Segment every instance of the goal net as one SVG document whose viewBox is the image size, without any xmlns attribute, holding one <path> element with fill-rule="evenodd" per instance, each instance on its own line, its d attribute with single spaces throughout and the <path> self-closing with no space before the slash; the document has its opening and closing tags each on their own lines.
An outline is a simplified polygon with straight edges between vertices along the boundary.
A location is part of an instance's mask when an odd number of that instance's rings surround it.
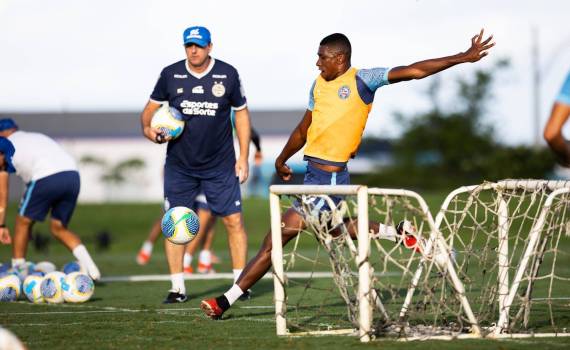
<svg viewBox="0 0 570 350">
<path fill-rule="evenodd" d="M 506 333 L 546 331 L 560 333 L 567 325 L 557 318 L 557 307 L 567 304 L 562 286 L 568 282 L 568 256 L 558 247 L 567 229 L 568 190 L 565 183 L 553 182 L 510 181 L 458 189 L 449 195 L 434 221 L 425 202 L 418 194 L 411 191 L 367 188 L 363 186 L 271 186 L 271 210 L 277 334 L 284 335 L 327 334 L 355 334 L 363 341 L 376 337 L 396 336 L 401 339 L 496 336 Z M 282 250 L 281 245 L 281 213 L 292 206 L 305 218 L 306 228 Z M 342 194 L 345 199 L 337 204 L 331 199 Z"/>
<path fill-rule="evenodd" d="M 567 235 L 570 231 L 570 183 L 562 181 L 518 180 L 507 180 L 496 183 L 487 183 L 458 189 L 449 194 L 436 218 L 436 225 L 446 240 L 448 245 L 457 251 L 457 270 L 484 336 L 495 337 L 510 337 L 530 335 L 563 335 L 570 324 L 568 309 L 570 298 L 567 288 L 570 284 L 570 254 Z"/>
</svg>

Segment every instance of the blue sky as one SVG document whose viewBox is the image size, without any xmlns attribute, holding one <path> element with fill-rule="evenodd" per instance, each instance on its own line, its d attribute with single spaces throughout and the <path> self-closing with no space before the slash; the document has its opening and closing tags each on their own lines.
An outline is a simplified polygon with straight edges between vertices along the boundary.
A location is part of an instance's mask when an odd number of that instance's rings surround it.
<svg viewBox="0 0 570 350">
<path fill-rule="evenodd" d="M 184 57 L 181 39 L 182 31 L 189 25 L 205 25 L 211 29 L 214 46 L 213 56 L 231 63 L 240 71 L 251 109 L 305 108 L 310 85 L 318 73 L 315 65 L 318 43 L 322 37 L 333 32 L 343 32 L 351 39 L 353 46 L 353 66 L 361 68 L 398 66 L 429 58 L 454 54 L 467 49 L 471 38 L 482 27 L 494 34 L 497 45 L 486 60 L 477 65 L 483 67 L 491 65 L 496 59 L 508 57 L 512 62 L 511 68 L 498 76 L 487 120 L 507 143 L 531 143 L 534 138 L 532 106 L 531 27 L 538 29 L 543 75 L 541 90 L 541 125 L 546 122 L 552 100 L 570 67 L 570 28 L 567 23 L 570 10 L 570 1 L 500 1 L 482 0 L 476 1 L 410 0 L 388 1 L 331 0 L 274 2 L 270 1 L 240 1 L 62 0 L 0 0 L 0 112 L 21 111 L 137 111 L 143 109 L 161 68 Z M 431 83 L 428 79 L 394 85 L 379 90 L 367 128 L 367 134 L 392 137 L 398 135 L 401 128 L 392 118 L 395 111 L 413 113 L 425 109 L 428 105 L 423 93 Z M 440 75 L 444 88 L 441 101 L 452 107 L 454 102 L 450 95 L 457 77 L 470 75 L 477 66 L 469 64 L 451 68 Z"/>
</svg>

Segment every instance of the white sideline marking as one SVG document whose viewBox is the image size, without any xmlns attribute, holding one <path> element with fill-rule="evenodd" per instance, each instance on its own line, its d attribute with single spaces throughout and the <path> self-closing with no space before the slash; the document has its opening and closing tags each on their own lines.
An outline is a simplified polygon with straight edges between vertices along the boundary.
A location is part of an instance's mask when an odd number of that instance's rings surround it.
<svg viewBox="0 0 570 350">
<path fill-rule="evenodd" d="M 139 282 L 162 281 L 170 281 L 170 274 L 164 274 L 156 275 L 142 275 L 120 276 L 110 276 L 101 278 L 101 282 Z M 184 279 L 187 280 L 219 280 L 224 279 L 231 280 L 235 279 L 233 273 L 213 273 L 211 274 L 185 274 Z M 333 272 L 290 272 L 285 275 L 290 278 L 333 278 Z M 395 272 L 389 272 L 378 275 L 383 276 L 396 276 L 401 275 L 401 273 Z M 265 279 L 269 279 L 273 278 L 273 273 L 267 273 L 261 278 Z"/>
<path fill-rule="evenodd" d="M 202 310 L 198 307 L 183 308 L 147 309 L 134 309 L 110 307 L 111 306 L 99 307 L 86 305 L 84 306 L 76 306 L 76 308 L 88 307 L 89 308 L 100 308 L 100 310 L 90 310 L 68 311 L 56 311 L 34 312 L 10 312 L 9 315 L 51 315 L 74 314 L 110 313 L 174 313 L 188 311 L 197 311 Z M 274 305 L 261 305 L 259 306 L 234 306 L 234 309 L 273 309 Z M 63 306 L 64 304 L 57 306 Z"/>
</svg>

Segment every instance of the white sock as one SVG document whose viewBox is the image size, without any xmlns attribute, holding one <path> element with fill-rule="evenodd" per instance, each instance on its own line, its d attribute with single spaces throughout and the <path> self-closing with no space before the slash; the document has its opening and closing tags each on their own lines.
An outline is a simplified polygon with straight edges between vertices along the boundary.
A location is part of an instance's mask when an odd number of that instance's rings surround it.
<svg viewBox="0 0 570 350">
<path fill-rule="evenodd" d="M 187 253 L 185 253 L 183 259 L 183 267 L 186 268 L 191 266 L 193 257 L 191 254 Z"/>
<path fill-rule="evenodd" d="M 86 248 L 83 244 L 81 244 L 74 248 L 72 252 L 82 266 L 86 268 L 89 276 L 94 280 L 99 280 L 101 276 L 100 272 L 98 268 L 92 259 Z"/>
<path fill-rule="evenodd" d="M 373 239 L 382 239 L 389 240 L 393 242 L 397 242 L 397 237 L 399 236 L 394 226 L 388 226 L 383 224 L 379 224 L 379 229 L 377 233 L 373 233 L 372 236 Z"/>
<path fill-rule="evenodd" d="M 145 253 L 149 255 L 153 254 L 152 253 L 153 248 L 153 244 L 152 242 L 147 240 L 147 241 L 144 242 L 142 247 L 141 250 Z"/>
<path fill-rule="evenodd" d="M 243 270 L 244 269 L 233 269 L 234 281 L 234 283 L 236 283 Z"/>
<path fill-rule="evenodd" d="M 171 282 L 172 286 L 171 291 L 177 292 L 182 294 L 186 294 L 186 292 L 184 280 L 184 274 L 182 273 L 176 273 L 170 275 L 171 279 Z"/>
<path fill-rule="evenodd" d="M 230 305 L 231 305 L 244 293 L 241 289 L 237 284 L 234 284 L 224 295 L 227 299 Z"/>
<path fill-rule="evenodd" d="M 11 259 L 12 267 L 14 268 L 25 263 L 25 258 L 13 258 Z"/>
<path fill-rule="evenodd" d="M 211 265 L 211 254 L 210 250 L 202 250 L 200 253 L 199 258 L 199 262 L 205 265 Z"/>
</svg>

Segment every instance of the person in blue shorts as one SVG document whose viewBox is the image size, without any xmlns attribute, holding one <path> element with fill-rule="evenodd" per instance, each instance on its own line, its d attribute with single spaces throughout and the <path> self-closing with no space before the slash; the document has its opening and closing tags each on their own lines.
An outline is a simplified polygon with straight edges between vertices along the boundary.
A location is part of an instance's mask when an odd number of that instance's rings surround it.
<svg viewBox="0 0 570 350">
<path fill-rule="evenodd" d="M 310 90 L 308 107 L 301 121 L 292 134 L 275 162 L 276 173 L 284 180 L 290 180 L 293 171 L 286 165 L 287 160 L 304 147 L 304 158 L 308 163 L 303 184 L 328 185 L 350 184 L 347 163 L 357 152 L 372 104 L 376 90 L 383 86 L 413 79 L 422 79 L 458 64 L 478 61 L 487 55 L 488 51 L 494 44 L 491 37 L 484 39 L 482 31 L 472 38 L 470 48 L 464 52 L 451 56 L 420 61 L 407 66 L 387 68 L 357 69 L 351 66 L 351 44 L 345 35 L 338 33 L 332 34 L 321 40 L 317 53 L 318 59 L 316 63 L 321 73 L 313 83 Z M 208 317 L 215 319 L 221 318 L 222 314 L 268 271 L 271 265 L 271 234 L 268 232 L 257 255 L 249 261 L 238 281 L 225 293 L 216 298 L 206 299 L 201 302 L 201 308 Z M 284 245 L 294 237 L 306 226 L 303 215 L 298 208 L 292 207 L 282 217 L 282 241 Z M 403 222 L 394 227 L 389 227 L 376 223 L 371 223 L 369 228 L 374 232 L 373 237 L 406 244 L 407 240 L 404 234 L 410 232 L 411 227 Z M 327 209 L 327 205 L 322 200 L 311 197 L 306 205 L 317 210 Z M 347 224 L 351 236 L 356 237 L 356 224 Z M 335 203 L 342 199 L 336 196 Z"/>
<path fill-rule="evenodd" d="M 553 105 L 549 119 L 544 130 L 544 138 L 557 157 L 558 162 L 565 167 L 570 167 L 570 142 L 562 134 L 562 129 L 570 115 L 570 70 Z"/>
<path fill-rule="evenodd" d="M 211 35 L 206 27 L 193 26 L 183 31 L 183 42 L 186 54 L 186 58 L 164 68 L 141 115 L 141 124 L 144 136 L 155 143 L 168 142 L 164 173 L 164 209 L 179 206 L 191 207 L 200 190 L 204 192 L 213 215 L 220 216 L 227 230 L 234 275 L 239 276 L 246 263 L 247 245 L 247 236 L 243 225 L 240 183 L 246 181 L 249 171 L 248 163 L 250 134 L 250 121 L 246 99 L 237 70 L 229 64 L 210 56 L 212 48 Z M 187 300 L 183 271 L 184 246 L 166 241 L 165 246 L 172 286 L 164 302 L 169 303 L 183 302 Z M 158 108 L 165 103 L 178 110 L 185 120 L 184 132 L 177 139 L 170 139 L 161 134 L 160 130 L 150 126 L 151 119 Z M 240 150 L 238 159 L 234 151 L 230 114 L 232 109 L 236 112 L 235 123 Z"/>
<path fill-rule="evenodd" d="M 100 280 L 100 272 L 90 255 L 78 236 L 67 228 L 76 205 L 80 187 L 80 178 L 75 161 L 63 148 L 52 139 L 45 135 L 38 133 L 21 131 L 12 118 L 0 119 L 0 151 L 3 155 L 3 163 L 0 168 L 0 235 L 2 243 L 10 243 L 10 235 L 5 223 L 8 189 L 8 173 L 16 173 L 26 185 L 26 189 L 20 204 L 14 230 L 12 266 L 16 268 L 25 263 L 30 231 L 36 221 L 44 221 L 47 214 L 51 212 L 50 228 L 52 235 L 64 244 L 73 254 L 92 279 Z"/>
</svg>

